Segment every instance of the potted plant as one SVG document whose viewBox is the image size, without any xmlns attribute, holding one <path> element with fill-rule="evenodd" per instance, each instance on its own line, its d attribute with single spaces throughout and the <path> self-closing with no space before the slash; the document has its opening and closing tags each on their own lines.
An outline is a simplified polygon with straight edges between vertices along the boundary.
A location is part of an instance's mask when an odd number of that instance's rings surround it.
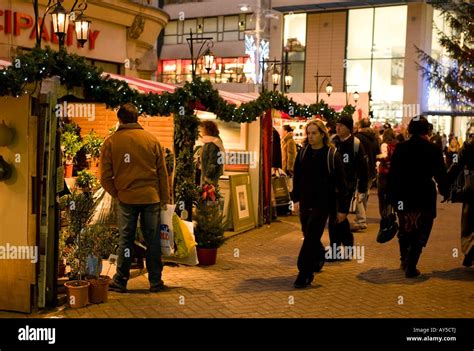
<svg viewBox="0 0 474 351">
<path fill-rule="evenodd" d="M 202 265 L 212 265 L 216 263 L 217 249 L 225 242 L 224 233 L 223 215 L 221 208 L 218 191 L 214 185 L 206 183 L 201 188 L 201 195 L 196 207 L 195 220 L 196 224 L 195 229 L 195 236 L 197 244 L 197 252 L 199 263 Z"/>
<path fill-rule="evenodd" d="M 69 277 L 69 281 L 64 284 L 66 288 L 68 304 L 71 308 L 78 308 L 86 306 L 89 300 L 88 298 L 89 294 L 88 292 L 90 283 L 82 278 L 86 276 L 86 263 L 88 252 L 87 246 L 82 242 L 85 230 L 87 228 L 93 213 L 94 204 L 91 195 L 75 192 L 60 199 L 60 203 L 64 206 L 68 225 L 64 230 L 65 243 L 62 252 L 70 268 Z"/>
<path fill-rule="evenodd" d="M 77 173 L 76 184 L 77 186 L 81 188 L 84 193 L 89 193 L 98 186 L 98 181 L 95 175 L 94 175 L 90 172 L 86 170 L 82 170 Z"/>
<path fill-rule="evenodd" d="M 85 136 L 84 141 L 84 147 L 89 164 L 89 168 L 92 172 L 96 174 L 99 167 L 99 162 L 100 152 L 104 139 L 97 135 L 97 133 L 92 129 L 89 134 Z"/>
<path fill-rule="evenodd" d="M 73 171 L 73 161 L 77 153 L 82 147 L 82 143 L 79 136 L 71 132 L 68 131 L 61 134 L 61 144 L 64 155 L 65 173 L 65 177 L 68 178 L 72 177 Z"/>
<path fill-rule="evenodd" d="M 92 303 L 98 303 L 107 302 L 108 298 L 108 286 L 111 278 L 106 275 L 101 275 L 102 267 L 102 260 L 115 252 L 116 247 L 118 244 L 118 237 L 113 229 L 107 227 L 99 224 L 95 224 L 87 227 L 84 233 L 84 246 L 86 247 L 87 255 L 87 275 L 89 284 L 89 301 Z"/>
</svg>

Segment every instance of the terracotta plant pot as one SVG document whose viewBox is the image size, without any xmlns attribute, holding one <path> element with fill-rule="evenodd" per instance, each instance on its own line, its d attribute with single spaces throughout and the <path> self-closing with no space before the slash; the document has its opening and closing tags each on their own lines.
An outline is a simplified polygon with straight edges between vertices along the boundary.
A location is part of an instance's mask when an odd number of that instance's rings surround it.
<svg viewBox="0 0 474 351">
<path fill-rule="evenodd" d="M 217 253 L 217 248 L 201 248 L 197 247 L 197 253 L 199 264 L 200 265 L 208 266 L 213 265 L 216 263 Z"/>
<path fill-rule="evenodd" d="M 89 287 L 90 283 L 86 281 L 78 280 L 74 281 L 69 281 L 64 284 L 66 288 L 67 294 L 67 298 L 68 306 L 72 308 L 78 308 L 85 307 L 88 303 Z"/>
<path fill-rule="evenodd" d="M 67 178 L 71 178 L 73 174 L 73 164 L 66 164 L 68 163 L 64 164 L 65 173 L 64 177 Z"/>
<path fill-rule="evenodd" d="M 89 288 L 89 302 L 96 304 L 106 302 L 108 301 L 108 288 L 110 280 L 110 277 L 106 276 L 101 276 L 97 279 L 88 279 L 89 283 L 90 283 Z"/>
</svg>

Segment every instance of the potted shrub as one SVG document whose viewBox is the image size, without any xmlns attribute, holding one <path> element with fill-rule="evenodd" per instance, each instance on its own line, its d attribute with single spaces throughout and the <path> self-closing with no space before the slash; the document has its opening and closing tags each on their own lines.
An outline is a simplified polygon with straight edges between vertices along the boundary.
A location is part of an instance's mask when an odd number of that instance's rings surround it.
<svg viewBox="0 0 474 351">
<path fill-rule="evenodd" d="M 108 298 L 108 286 L 111 279 L 106 275 L 101 275 L 102 267 L 102 259 L 109 256 L 109 254 L 114 253 L 118 242 L 118 237 L 111 228 L 99 224 L 95 224 L 87 227 L 84 233 L 84 242 L 87 252 L 87 273 L 89 285 L 89 301 L 92 303 L 98 303 L 107 302 Z"/>
<path fill-rule="evenodd" d="M 81 245 L 80 242 L 78 242 L 68 246 L 66 253 L 66 261 L 70 267 L 70 280 L 63 285 L 66 287 L 68 306 L 72 308 L 80 308 L 86 306 L 89 301 L 89 288 L 90 282 L 81 279 L 85 276 L 86 271 L 85 260 L 87 256 L 86 251 Z"/>
<path fill-rule="evenodd" d="M 82 144 L 79 136 L 71 132 L 67 131 L 61 135 L 61 144 L 64 155 L 65 175 L 66 179 L 72 177 L 73 171 L 73 162 L 76 155 L 78 151 L 82 148 Z"/>
<path fill-rule="evenodd" d="M 86 170 L 83 170 L 79 172 L 78 171 L 76 181 L 76 185 L 81 188 L 84 193 L 88 193 L 92 192 L 92 190 L 96 188 L 98 184 L 98 181 L 95 175 L 94 175 L 90 172 Z"/>
<path fill-rule="evenodd" d="M 89 169 L 95 174 L 96 174 L 99 167 L 99 162 L 100 152 L 104 139 L 97 135 L 97 133 L 92 129 L 89 134 L 84 137 L 84 148 L 86 152 L 86 156 L 88 160 L 89 165 Z"/>
<path fill-rule="evenodd" d="M 194 218 L 196 223 L 195 230 L 195 236 L 197 244 L 197 252 L 199 263 L 202 265 L 211 265 L 216 264 L 217 250 L 224 242 L 224 232 L 223 215 L 220 204 L 218 191 L 214 185 L 206 183 L 201 188 L 201 195 L 198 201 Z"/>
<path fill-rule="evenodd" d="M 89 290 L 90 282 L 83 280 L 86 275 L 87 246 L 82 242 L 85 229 L 87 228 L 93 213 L 94 204 L 91 195 L 75 192 L 60 199 L 60 202 L 65 208 L 68 225 L 64 230 L 65 245 L 63 249 L 63 254 L 70 268 L 69 277 L 69 281 L 64 284 L 66 288 L 68 304 L 71 308 L 78 308 L 86 306 L 88 302 Z"/>
</svg>

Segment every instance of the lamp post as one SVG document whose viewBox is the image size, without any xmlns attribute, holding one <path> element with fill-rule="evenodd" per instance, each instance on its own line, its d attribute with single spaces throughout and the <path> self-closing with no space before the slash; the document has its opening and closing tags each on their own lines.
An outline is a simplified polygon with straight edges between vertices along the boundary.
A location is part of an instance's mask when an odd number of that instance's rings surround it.
<svg viewBox="0 0 474 351">
<path fill-rule="evenodd" d="M 208 74 L 212 68 L 215 59 L 214 55 L 211 51 L 211 49 L 214 45 L 213 38 L 211 37 L 194 37 L 193 34 L 192 29 L 190 29 L 190 35 L 187 39 L 188 45 L 190 49 L 191 58 L 192 74 L 192 79 L 194 80 L 196 76 L 196 68 L 198 60 L 203 56 L 204 62 L 204 67 Z M 200 47 L 198 52 L 196 58 L 194 58 L 194 41 L 202 41 L 201 47 Z M 207 48 L 205 50 L 203 46 L 207 44 Z"/>
<path fill-rule="evenodd" d="M 353 94 L 353 97 L 356 105 L 360 97 L 360 95 L 356 90 Z M 346 106 L 348 103 L 348 99 L 349 93 L 348 95 L 347 87 L 356 87 L 359 85 L 347 85 L 347 84 L 345 85 L 346 89 Z"/>
<path fill-rule="evenodd" d="M 328 81 L 327 85 L 326 86 L 326 92 L 329 97 L 332 94 L 333 88 L 332 84 L 330 83 L 331 75 L 319 75 L 319 74 L 318 70 L 317 73 L 314 77 L 316 80 L 316 103 L 320 102 L 319 101 L 319 92 L 323 84 L 327 81 Z M 321 83 L 321 85 L 319 85 L 319 78 L 325 78 Z"/>
<path fill-rule="evenodd" d="M 54 33 L 58 36 L 60 49 L 62 49 L 64 45 L 64 40 L 67 33 L 70 21 L 74 22 L 74 27 L 77 40 L 82 48 L 87 41 L 89 34 L 91 21 L 82 13 L 87 9 L 87 0 L 81 0 L 81 3 L 78 5 L 79 0 L 76 0 L 68 13 L 61 3 L 65 0 L 57 0 L 55 1 L 49 0 L 45 12 L 42 17 L 40 25 L 39 22 L 39 17 L 38 0 L 34 0 L 33 4 L 35 15 L 36 41 L 36 47 L 40 48 L 42 39 L 45 19 L 47 14 L 50 13 L 52 18 Z"/>
<path fill-rule="evenodd" d="M 276 71 L 275 65 L 279 64 L 280 62 L 276 60 L 268 60 L 264 58 L 260 61 L 262 76 L 262 92 L 266 91 L 266 86 L 265 82 L 266 78 L 265 76 L 266 70 L 266 65 L 269 64 L 273 64 L 274 69 L 274 73 L 272 75 L 272 81 L 274 85 L 274 92 L 276 89 L 277 84 L 278 86 L 278 82 L 275 86 L 275 80 L 273 79 L 280 79 L 280 75 L 277 70 Z"/>
</svg>

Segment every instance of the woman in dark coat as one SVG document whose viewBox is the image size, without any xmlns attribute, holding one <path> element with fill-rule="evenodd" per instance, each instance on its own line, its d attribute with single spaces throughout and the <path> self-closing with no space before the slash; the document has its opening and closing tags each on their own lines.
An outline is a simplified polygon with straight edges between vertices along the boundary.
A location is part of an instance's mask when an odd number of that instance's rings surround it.
<svg viewBox="0 0 474 351">
<path fill-rule="evenodd" d="M 465 257 L 462 264 L 467 267 L 472 266 L 474 258 L 474 193 L 464 194 L 461 221 L 461 247 Z M 469 129 L 468 138 L 464 144 L 459 154 L 458 163 L 454 162 L 448 172 L 448 177 L 451 183 L 453 182 L 461 171 L 468 172 L 474 177 L 474 126 Z"/>
<path fill-rule="evenodd" d="M 416 267 L 423 248 L 427 244 L 436 214 L 436 207 L 437 193 L 434 178 L 442 195 L 447 196 L 447 176 L 442 151 L 435 145 L 430 142 L 428 136 L 430 123 L 423 117 L 417 116 L 410 121 L 408 131 L 411 136 L 407 141 L 398 144 L 391 159 L 390 169 L 388 174 L 387 193 L 389 201 L 394 207 L 398 215 L 400 228 L 398 233 L 400 252 L 401 268 L 405 270 L 406 278 L 413 278 L 421 275 Z"/>
<path fill-rule="evenodd" d="M 223 173 L 223 168 L 225 160 L 225 151 L 222 140 L 219 136 L 219 131 L 216 123 L 209 121 L 203 121 L 200 125 L 200 132 L 203 145 L 200 151 L 201 184 L 210 183 L 217 185 L 220 177 Z"/>
<path fill-rule="evenodd" d="M 294 172 L 294 185 L 292 195 L 296 212 L 299 210 L 304 240 L 299 255 L 297 264 L 299 273 L 294 285 L 295 288 L 303 288 L 310 285 L 314 277 L 314 272 L 319 271 L 325 259 L 325 250 L 321 242 L 321 238 L 328 218 L 333 217 L 338 224 L 347 221 L 347 215 L 349 207 L 349 193 L 345 179 L 344 167 L 340 156 L 330 142 L 330 137 L 324 123 L 320 120 L 312 120 L 306 126 L 306 132 L 307 138 L 304 146 L 299 152 L 296 158 Z"/>
</svg>

